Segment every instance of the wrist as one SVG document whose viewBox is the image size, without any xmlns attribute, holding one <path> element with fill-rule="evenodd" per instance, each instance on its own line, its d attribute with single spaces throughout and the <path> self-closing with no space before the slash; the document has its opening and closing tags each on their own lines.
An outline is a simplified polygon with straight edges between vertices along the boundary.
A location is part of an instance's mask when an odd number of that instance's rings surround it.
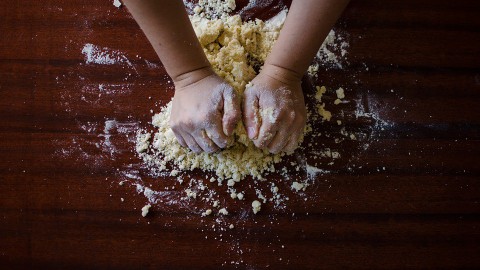
<svg viewBox="0 0 480 270">
<path fill-rule="evenodd" d="M 260 74 L 268 76 L 285 84 L 290 85 L 296 84 L 301 82 L 303 75 L 293 70 L 274 64 L 266 62 L 262 68 L 260 72 Z"/>
<path fill-rule="evenodd" d="M 194 84 L 203 79 L 210 76 L 215 75 L 215 73 L 209 64 L 208 66 L 201 67 L 190 71 L 185 72 L 175 76 L 171 76 L 172 79 L 175 85 L 176 89 L 184 88 L 185 87 Z"/>
</svg>

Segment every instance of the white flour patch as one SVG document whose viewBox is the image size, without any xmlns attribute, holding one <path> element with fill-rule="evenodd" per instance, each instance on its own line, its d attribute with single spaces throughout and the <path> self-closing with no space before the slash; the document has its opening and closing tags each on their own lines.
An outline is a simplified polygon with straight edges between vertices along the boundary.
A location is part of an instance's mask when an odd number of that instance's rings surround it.
<svg viewBox="0 0 480 270">
<path fill-rule="evenodd" d="M 306 164 L 306 170 L 308 178 L 313 179 L 318 175 L 321 174 L 321 175 L 331 173 L 327 170 L 321 169 L 308 164 Z"/>
<path fill-rule="evenodd" d="M 131 89 L 132 84 L 128 83 L 119 84 L 115 84 L 101 83 L 102 84 L 98 84 L 98 89 L 100 92 L 100 94 L 112 95 L 116 95 L 123 94 L 121 95 L 130 94 L 132 90 Z"/>
<path fill-rule="evenodd" d="M 111 49 L 107 47 L 100 47 L 90 43 L 88 43 L 83 46 L 82 53 L 84 55 L 86 64 L 111 65 L 119 64 L 122 65 L 126 65 L 131 68 L 138 74 L 136 67 L 132 63 L 126 56 L 126 55 L 119 51 Z"/>
<path fill-rule="evenodd" d="M 111 51 L 107 48 L 101 48 L 92 44 L 88 43 L 83 46 L 82 53 L 85 57 L 85 62 L 88 64 L 93 64 L 91 63 L 106 65 L 112 65 L 124 61 L 123 55 L 115 51 Z"/>
</svg>

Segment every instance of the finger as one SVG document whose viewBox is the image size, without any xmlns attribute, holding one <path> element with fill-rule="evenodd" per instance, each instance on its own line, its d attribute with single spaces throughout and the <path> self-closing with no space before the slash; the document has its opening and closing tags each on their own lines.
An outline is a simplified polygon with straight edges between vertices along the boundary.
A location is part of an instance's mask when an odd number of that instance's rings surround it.
<svg viewBox="0 0 480 270">
<path fill-rule="evenodd" d="M 290 138 L 292 134 L 291 131 L 290 132 L 288 128 L 280 131 L 276 133 L 272 140 L 268 145 L 267 147 L 270 153 L 276 154 L 282 151 L 289 142 Z"/>
<path fill-rule="evenodd" d="M 215 152 L 219 150 L 219 148 L 208 136 L 205 130 L 201 130 L 193 136 L 193 137 L 197 143 L 202 149 L 203 151 L 207 153 L 211 153 Z"/>
<path fill-rule="evenodd" d="M 280 123 L 279 118 L 278 111 L 271 107 L 263 107 L 259 110 L 261 118 L 261 124 L 257 139 L 253 141 L 258 148 L 264 148 L 268 146 L 272 141 L 276 134 L 282 126 L 280 125 L 286 126 L 285 122 Z"/>
<path fill-rule="evenodd" d="M 258 97 L 254 92 L 249 89 L 247 89 L 244 94 L 243 107 L 243 120 L 248 136 L 251 140 L 256 139 L 258 135 L 258 130 L 260 125 L 260 121 L 258 101 Z"/>
<path fill-rule="evenodd" d="M 226 147 L 228 142 L 228 138 L 224 133 L 221 126 L 217 124 L 215 124 L 205 129 L 207 136 L 220 148 L 224 148 Z"/>
<path fill-rule="evenodd" d="M 181 146 L 187 148 L 185 147 L 189 147 L 188 146 L 185 141 L 180 132 L 179 132 L 175 129 L 172 128 L 172 130 L 178 142 Z"/>
<path fill-rule="evenodd" d="M 302 135 L 303 131 L 303 129 L 295 131 L 291 136 L 286 146 L 284 147 L 283 151 L 289 154 L 293 153 L 298 146 L 300 144 L 298 143 L 301 135 Z"/>
<path fill-rule="evenodd" d="M 230 87 L 223 92 L 223 98 L 224 102 L 223 103 L 224 107 L 223 109 L 224 113 L 222 122 L 223 124 L 223 131 L 225 135 L 230 136 L 232 133 L 241 117 L 241 110 L 239 102 L 238 96 L 233 88 Z"/>
<path fill-rule="evenodd" d="M 182 137 L 183 137 L 185 141 L 188 146 L 189 149 L 198 154 L 202 152 L 202 148 L 200 147 L 196 141 L 193 136 L 192 136 L 188 133 L 184 132 L 183 134 L 182 132 Z"/>
<path fill-rule="evenodd" d="M 272 125 L 268 124 L 262 124 L 257 138 L 253 141 L 256 147 L 259 148 L 264 148 L 268 146 L 271 142 L 275 135 L 276 135 L 277 131 L 272 129 L 273 127 Z"/>
</svg>

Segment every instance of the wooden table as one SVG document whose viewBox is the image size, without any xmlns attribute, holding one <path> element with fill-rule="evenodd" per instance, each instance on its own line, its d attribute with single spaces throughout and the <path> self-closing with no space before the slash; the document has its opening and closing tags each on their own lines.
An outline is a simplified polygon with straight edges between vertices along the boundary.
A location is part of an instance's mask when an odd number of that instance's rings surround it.
<svg viewBox="0 0 480 270">
<path fill-rule="evenodd" d="M 149 177 L 133 149 L 136 129 L 150 127 L 151 109 L 156 112 L 172 97 L 173 87 L 153 50 L 126 9 L 114 7 L 110 1 L 17 1 L 0 1 L 0 268 L 107 268 L 204 269 L 224 267 L 244 269 L 394 268 L 480 268 L 480 3 L 473 0 L 443 1 L 352 1 L 336 28 L 350 44 L 344 68 L 323 70 L 315 83 L 333 89 L 344 86 L 349 103 L 338 107 L 329 105 L 335 117 L 344 110 L 344 127 L 364 137 L 337 145 L 342 157 L 332 165 L 318 165 L 331 172 L 317 175 L 314 183 L 301 197 L 282 187 L 291 199 L 282 211 L 266 204 L 258 215 L 250 214 L 250 200 L 233 202 L 223 193 L 231 213 L 219 221 L 198 215 L 205 202 L 176 202 L 174 198 L 180 191 L 174 180 Z M 167 191 L 163 201 L 153 205 L 147 219 L 140 216 L 140 208 L 149 202 L 135 189 L 136 177 L 157 191 L 176 184 L 176 189 Z M 88 44 L 107 52 L 116 62 L 111 65 L 89 63 L 82 51 Z M 315 124 L 313 129 L 337 134 L 339 130 L 335 123 Z M 327 139 L 308 151 L 315 151 L 326 146 L 337 147 Z M 272 9 L 258 9 L 255 14 L 267 16 Z M 245 179 L 243 184 L 250 199 L 254 196 Z M 366 117 L 354 117 L 362 107 Z M 282 179 L 268 177 L 282 186 Z M 195 171 L 190 177 L 203 177 Z"/>
</svg>

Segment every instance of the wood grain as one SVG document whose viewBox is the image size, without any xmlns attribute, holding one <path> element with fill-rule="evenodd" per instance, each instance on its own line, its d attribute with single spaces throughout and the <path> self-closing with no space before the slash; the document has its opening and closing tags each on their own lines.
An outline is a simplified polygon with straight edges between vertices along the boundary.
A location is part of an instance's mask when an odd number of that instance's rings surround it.
<svg viewBox="0 0 480 270">
<path fill-rule="evenodd" d="M 314 151 L 327 147 L 337 147 L 343 157 L 331 166 L 324 165 L 331 173 L 318 176 L 303 198 L 292 194 L 276 174 L 267 179 L 277 183 L 291 199 L 283 211 L 266 204 L 258 216 L 245 213 L 250 201 L 229 203 L 231 215 L 218 222 L 198 216 L 205 203 L 153 205 L 149 218 L 141 218 L 140 209 L 148 201 L 129 184 L 119 185 L 123 173 L 138 169 L 146 183 L 158 188 L 174 185 L 172 178 L 158 179 L 146 175 L 133 151 L 134 128 L 149 128 L 152 108 L 156 111 L 172 97 L 173 87 L 153 50 L 124 6 L 118 10 L 108 1 L 0 1 L 0 267 L 4 269 L 25 268 L 108 268 L 213 269 L 222 267 L 243 269 L 396 268 L 480 268 L 480 238 L 480 3 L 472 0 L 454 1 L 352 1 L 335 28 L 346 37 L 350 45 L 344 69 L 322 69 L 314 84 L 345 88 L 349 102 L 342 107 L 330 106 L 335 116 L 344 111 L 343 125 L 350 131 L 365 135 L 363 139 L 335 145 L 332 138 L 325 137 L 309 150 Z M 130 61 L 115 65 L 86 64 L 82 49 L 88 43 L 117 52 Z M 244 18 L 267 18 L 278 11 L 278 6 L 269 6 L 241 13 Z M 130 132 L 119 129 L 109 134 L 115 149 L 105 147 L 105 122 L 114 119 Z M 336 123 L 317 124 L 313 128 L 328 134 L 338 134 Z M 358 106 L 377 117 L 354 117 Z M 111 88 L 100 96 L 97 88 L 102 84 Z M 247 1 L 238 1 L 239 10 L 246 6 Z M 179 188 L 168 191 L 179 198 Z M 221 230 L 234 222 L 235 229 Z M 190 177 L 202 177 L 201 172 L 194 172 Z M 245 180 L 241 187 L 249 187 Z"/>
</svg>

